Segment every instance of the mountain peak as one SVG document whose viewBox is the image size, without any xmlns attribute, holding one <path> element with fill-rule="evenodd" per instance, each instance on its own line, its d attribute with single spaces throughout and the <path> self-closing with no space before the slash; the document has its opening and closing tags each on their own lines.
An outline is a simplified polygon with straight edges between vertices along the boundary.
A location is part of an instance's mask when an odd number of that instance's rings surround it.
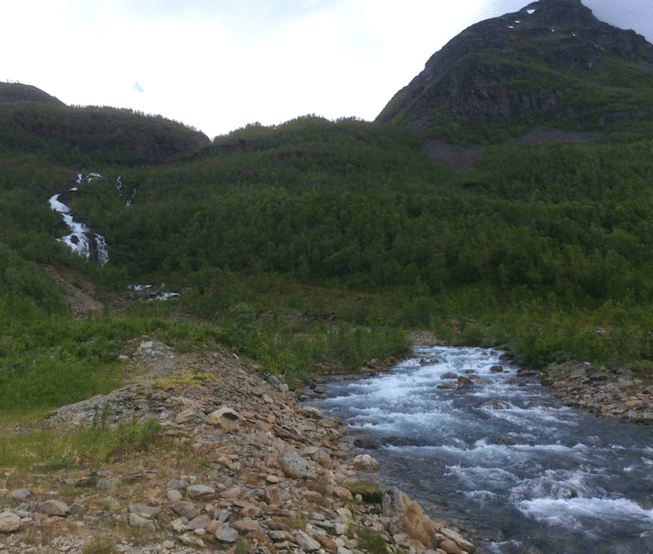
<svg viewBox="0 0 653 554">
<path fill-rule="evenodd" d="M 606 112 L 616 111 L 629 118 L 653 118 L 651 77 L 653 73 L 653 46 L 633 31 L 625 31 L 598 20 L 580 0 L 542 0 L 528 4 L 520 10 L 474 24 L 454 38 L 428 60 L 423 71 L 391 100 L 378 117 L 377 122 L 396 122 L 427 137 L 450 139 L 453 128 L 458 135 L 461 127 L 503 121 L 516 128 L 531 128 L 535 124 L 556 125 L 559 121 L 576 130 L 599 130 L 612 116 L 605 117 Z"/>
<path fill-rule="evenodd" d="M 552 22 L 563 23 L 589 23 L 598 21 L 593 14 L 590 8 L 584 6 L 580 0 L 540 0 L 522 9 L 520 12 L 536 10 L 533 14 L 537 13 L 536 19 L 547 19 Z"/>
</svg>

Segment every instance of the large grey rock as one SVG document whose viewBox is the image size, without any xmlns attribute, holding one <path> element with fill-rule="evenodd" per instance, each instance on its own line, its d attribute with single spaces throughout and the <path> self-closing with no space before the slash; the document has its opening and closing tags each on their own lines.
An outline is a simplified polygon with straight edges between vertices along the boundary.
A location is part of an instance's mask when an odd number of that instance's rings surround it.
<svg viewBox="0 0 653 554">
<path fill-rule="evenodd" d="M 167 483 L 167 489 L 169 490 L 173 489 L 180 490 L 185 490 L 189 485 L 186 481 L 182 480 L 172 480 Z"/>
<path fill-rule="evenodd" d="M 295 452 L 285 452 L 279 459 L 280 466 L 285 474 L 289 477 L 296 479 L 308 478 L 311 479 L 317 479 L 317 472 L 311 467 L 307 461 Z"/>
<path fill-rule="evenodd" d="M 218 541 L 228 543 L 233 543 L 237 540 L 239 536 L 239 532 L 235 529 L 231 527 L 227 526 L 223 526 L 215 532 L 215 537 Z"/>
<path fill-rule="evenodd" d="M 186 490 L 189 499 L 196 501 L 200 500 L 204 501 L 214 499 L 216 492 L 214 488 L 204 485 L 199 484 L 189 486 Z"/>
<path fill-rule="evenodd" d="M 457 544 L 460 548 L 466 552 L 471 554 L 475 552 L 475 546 L 457 532 L 451 529 L 447 528 L 441 528 L 439 532 Z"/>
<path fill-rule="evenodd" d="M 313 552 L 317 551 L 321 548 L 321 544 L 312 538 L 307 534 L 300 530 L 295 531 L 295 542 L 306 552 Z"/>
<path fill-rule="evenodd" d="M 156 517 L 160 510 L 158 507 L 153 507 L 145 505 L 139 504 L 129 505 L 128 509 L 129 513 L 137 514 L 142 517 L 150 519 Z"/>
<path fill-rule="evenodd" d="M 210 517 L 206 515 L 201 515 L 186 523 L 186 530 L 206 529 L 212 521 Z"/>
<path fill-rule="evenodd" d="M 128 517 L 128 521 L 129 525 L 134 527 L 150 529 L 151 530 L 155 530 L 155 526 L 153 522 L 149 519 L 135 513 L 130 513 Z"/>
<path fill-rule="evenodd" d="M 179 501 L 171 504 L 170 508 L 180 517 L 186 517 L 189 521 L 195 518 L 200 515 L 199 510 L 195 507 L 193 503 L 189 502 Z"/>
<path fill-rule="evenodd" d="M 382 499 L 383 517 L 395 517 L 403 515 L 403 514 L 411 502 L 407 495 L 397 488 L 396 487 L 392 487 L 385 492 Z"/>
<path fill-rule="evenodd" d="M 333 469 L 333 463 L 329 455 L 324 448 L 318 447 L 307 447 L 302 451 L 302 456 L 310 459 L 316 462 L 323 467 L 327 469 Z"/>
<path fill-rule="evenodd" d="M 31 495 L 31 492 L 28 490 L 15 490 L 11 492 L 11 498 L 17 502 L 21 502 Z"/>
<path fill-rule="evenodd" d="M 56 500 L 49 500 L 42 503 L 38 506 L 37 511 L 51 516 L 58 516 L 63 517 L 69 514 L 69 510 L 68 506 L 64 503 L 60 501 Z"/>
</svg>

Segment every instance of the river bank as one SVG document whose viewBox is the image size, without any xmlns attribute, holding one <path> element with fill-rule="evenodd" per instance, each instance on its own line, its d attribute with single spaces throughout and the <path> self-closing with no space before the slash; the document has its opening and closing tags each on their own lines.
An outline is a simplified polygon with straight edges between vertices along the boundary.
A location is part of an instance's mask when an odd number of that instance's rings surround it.
<svg viewBox="0 0 653 554">
<path fill-rule="evenodd" d="M 551 364 L 543 369 L 527 367 L 513 353 L 506 353 L 504 359 L 526 368 L 518 371 L 518 377 L 526 382 L 535 380 L 552 390 L 555 396 L 563 403 L 585 413 L 589 413 L 602 417 L 649 425 L 653 425 L 653 380 L 645 380 L 635 375 L 625 367 L 610 369 L 603 367 L 595 368 L 588 362 L 568 362 L 561 364 Z M 415 346 L 446 345 L 433 332 L 416 332 L 410 334 L 411 341 Z"/>
<path fill-rule="evenodd" d="M 377 464 L 370 456 L 357 456 L 347 431 L 336 419 L 324 417 L 318 409 L 298 405 L 303 393 L 289 391 L 285 384 L 261 379 L 257 365 L 222 351 L 179 355 L 156 341 L 142 340 L 132 345 L 132 354 L 122 357 L 132 378 L 117 391 L 56 410 L 41 424 L 3 429 L 6 435 L 28 434 L 47 428 L 51 436 L 95 425 L 100 417 L 106 426 L 154 419 L 162 426 L 164 445 L 143 453 L 125 452 L 111 462 L 91 467 L 74 460 L 83 458 L 83 453 L 70 453 L 68 464 L 37 464 L 29 470 L 0 469 L 0 553 L 63 552 L 71 554 L 115 553 L 146 554 L 164 552 L 194 553 L 209 550 L 262 554 L 300 552 L 330 552 L 340 554 L 436 551 L 445 554 L 471 553 L 476 549 L 459 528 L 427 518 L 420 507 L 395 487 L 382 492 L 374 483 Z"/>
</svg>

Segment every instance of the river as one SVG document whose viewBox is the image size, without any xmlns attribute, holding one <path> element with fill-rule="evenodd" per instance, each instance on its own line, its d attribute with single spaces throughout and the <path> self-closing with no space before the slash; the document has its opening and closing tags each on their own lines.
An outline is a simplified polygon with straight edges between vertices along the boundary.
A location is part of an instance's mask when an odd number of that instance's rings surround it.
<svg viewBox="0 0 653 554">
<path fill-rule="evenodd" d="M 519 368 L 500 361 L 500 353 L 478 348 L 416 347 L 416 357 L 400 362 L 390 372 L 359 380 L 337 378 L 324 385 L 327 397 L 314 403 L 326 414 L 344 419 L 352 432 L 379 446 L 365 451 L 381 462 L 380 484 L 395 484 L 420 503 L 434 518 L 449 519 L 463 529 L 475 530 L 483 536 L 478 552 L 505 554 L 522 553 L 653 554 L 653 428 L 603 419 L 576 412 L 558 402 L 543 385 L 515 378 Z M 460 377 L 469 379 L 473 384 L 460 384 Z"/>
</svg>

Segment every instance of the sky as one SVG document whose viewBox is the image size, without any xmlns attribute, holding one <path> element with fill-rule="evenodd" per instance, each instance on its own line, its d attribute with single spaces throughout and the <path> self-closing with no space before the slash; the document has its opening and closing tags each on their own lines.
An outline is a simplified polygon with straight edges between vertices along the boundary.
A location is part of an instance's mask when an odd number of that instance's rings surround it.
<svg viewBox="0 0 653 554">
<path fill-rule="evenodd" d="M 423 69 L 428 58 L 472 23 L 522 9 L 530 0 L 247 0 L 20 0 L 3 7 L 0 49 L 5 52 L 0 68 L 0 80 L 34 85 L 67 104 L 121 107 L 163 116 L 196 128 L 212 138 L 252 123 L 274 125 L 302 115 L 315 114 L 331 119 L 350 116 L 372 121 L 395 94 Z M 653 0 L 582 0 L 600 20 L 640 33 L 653 43 Z"/>
</svg>

